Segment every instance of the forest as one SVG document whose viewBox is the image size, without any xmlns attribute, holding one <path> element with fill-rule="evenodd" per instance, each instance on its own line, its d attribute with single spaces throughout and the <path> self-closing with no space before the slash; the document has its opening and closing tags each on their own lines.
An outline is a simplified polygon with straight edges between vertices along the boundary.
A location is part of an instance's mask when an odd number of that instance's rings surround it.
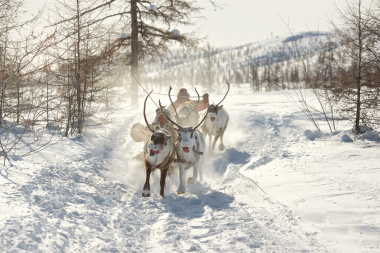
<svg viewBox="0 0 380 253">
<path fill-rule="evenodd" d="M 228 48 L 218 48 L 208 44 L 204 46 L 204 41 L 192 33 L 185 33 L 173 28 L 177 25 L 187 26 L 195 22 L 202 10 L 197 2 L 188 0 L 162 1 L 155 5 L 153 1 L 125 0 L 55 0 L 47 12 L 45 8 L 34 14 L 24 9 L 24 0 L 3 0 L 0 4 L 0 153 L 4 162 L 9 161 L 8 157 L 27 145 L 30 151 L 19 155 L 29 155 L 54 144 L 54 135 L 67 136 L 81 135 L 85 127 L 92 124 L 100 124 L 107 118 L 89 119 L 102 107 L 107 107 L 117 103 L 115 94 L 118 87 L 124 86 L 128 89 L 131 109 L 139 109 L 139 95 L 144 95 L 141 87 L 169 86 L 172 82 L 185 87 L 202 87 L 210 93 L 222 91 L 226 79 L 234 85 L 250 83 L 252 92 L 268 92 L 278 90 L 295 90 L 298 95 L 298 105 L 319 130 L 316 118 L 323 117 L 333 133 L 336 120 L 347 119 L 351 121 L 355 133 L 360 134 L 379 125 L 380 59 L 379 43 L 380 35 L 380 1 L 374 1 L 371 8 L 364 7 L 361 0 L 351 0 L 344 6 L 338 8 L 339 20 L 331 23 L 335 30 L 326 32 L 310 31 L 283 38 L 275 37 L 269 40 Z M 319 103 L 319 108 L 311 107 L 303 96 L 304 89 L 312 90 Z M 48 132 L 52 136 L 49 141 L 42 141 L 41 136 Z M 212 6 L 217 4 L 209 1 Z"/>
</svg>

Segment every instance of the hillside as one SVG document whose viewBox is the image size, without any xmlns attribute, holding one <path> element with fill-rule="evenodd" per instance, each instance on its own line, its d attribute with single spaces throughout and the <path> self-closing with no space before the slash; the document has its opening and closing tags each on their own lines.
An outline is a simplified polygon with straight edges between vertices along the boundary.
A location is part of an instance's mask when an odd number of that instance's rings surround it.
<svg viewBox="0 0 380 253">
<path fill-rule="evenodd" d="M 276 37 L 265 41 L 261 41 L 235 47 L 227 48 L 214 48 L 210 46 L 199 52 L 189 52 L 178 50 L 168 55 L 165 60 L 154 64 L 149 64 L 145 66 L 142 73 L 146 73 L 144 82 L 154 85 L 168 85 L 173 82 L 181 85 L 193 87 L 198 86 L 208 87 L 209 90 L 219 90 L 218 84 L 223 83 L 226 78 L 229 82 L 244 83 L 259 83 L 264 84 L 268 82 L 267 78 L 268 74 L 276 84 L 278 86 L 283 83 L 288 83 L 292 81 L 291 78 L 292 71 L 296 70 L 299 79 L 302 79 L 304 68 L 301 59 L 308 64 L 316 61 L 316 57 L 327 50 L 333 50 L 339 47 L 339 43 L 333 33 L 327 32 L 305 32 L 293 36 L 280 38 Z M 253 65 L 257 72 L 255 78 L 252 68 Z"/>
</svg>

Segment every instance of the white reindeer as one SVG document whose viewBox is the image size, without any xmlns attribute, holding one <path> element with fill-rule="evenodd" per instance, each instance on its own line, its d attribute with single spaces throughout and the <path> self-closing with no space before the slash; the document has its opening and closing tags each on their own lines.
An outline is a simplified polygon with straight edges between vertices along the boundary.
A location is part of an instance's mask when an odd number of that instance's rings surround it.
<svg viewBox="0 0 380 253">
<path fill-rule="evenodd" d="M 193 127 L 197 125 L 199 121 L 199 115 L 198 110 L 195 110 L 200 100 L 200 98 L 199 94 L 195 88 L 195 90 L 198 96 L 198 100 L 195 104 L 195 101 L 187 101 L 181 104 L 176 108 L 171 98 L 170 91 L 171 93 L 172 87 L 170 87 L 168 95 L 175 113 L 174 117 L 177 124 L 183 126 L 191 126 Z"/>
<path fill-rule="evenodd" d="M 149 129 L 152 133 L 151 137 L 146 142 L 144 148 L 144 160 L 146 171 L 146 180 L 142 192 L 143 197 L 150 197 L 150 176 L 152 172 L 156 169 L 161 169 L 160 186 L 160 196 L 164 197 L 164 191 L 166 178 L 169 167 L 174 160 L 175 156 L 175 148 L 174 143 L 169 132 L 164 128 L 153 130 L 150 126 L 147 120 L 145 111 L 147 98 L 151 95 L 151 91 L 146 98 L 144 104 L 144 118 L 147 125 Z"/>
<path fill-rule="evenodd" d="M 175 144 L 175 147 L 177 155 L 177 163 L 179 167 L 179 176 L 180 184 L 177 190 L 178 194 L 185 194 L 185 179 L 186 175 L 185 171 L 192 167 L 193 169 L 193 176 L 188 178 L 187 182 L 190 184 L 194 184 L 197 180 L 199 175 L 201 182 L 202 180 L 202 173 L 203 167 L 205 160 L 205 141 L 203 136 L 197 129 L 202 123 L 208 114 L 206 113 L 205 117 L 201 121 L 199 124 L 194 127 L 183 127 L 168 118 L 167 119 L 175 125 L 174 129 L 178 133 L 178 137 Z M 160 100 L 159 102 L 161 108 L 162 108 Z"/>
<path fill-rule="evenodd" d="M 206 138 L 208 135 L 209 139 L 209 150 L 211 154 L 214 150 L 217 140 L 220 138 L 219 150 L 222 151 L 226 148 L 223 143 L 223 139 L 224 133 L 228 125 L 229 120 L 229 116 L 227 112 L 220 103 L 224 100 L 228 93 L 230 88 L 230 85 L 227 81 L 228 89 L 225 95 L 221 101 L 217 104 L 208 105 L 208 116 L 204 122 L 202 126 L 202 132 Z M 213 135 L 214 137 L 211 147 L 211 141 Z"/>
</svg>

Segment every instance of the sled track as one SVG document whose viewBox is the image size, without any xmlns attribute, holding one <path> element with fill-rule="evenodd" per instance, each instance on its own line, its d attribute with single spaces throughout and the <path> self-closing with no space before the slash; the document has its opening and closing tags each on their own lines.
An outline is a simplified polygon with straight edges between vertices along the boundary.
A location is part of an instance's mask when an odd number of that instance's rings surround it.
<svg viewBox="0 0 380 253">
<path fill-rule="evenodd" d="M 32 252 L 100 252 L 156 252 L 157 247 L 164 252 L 185 252 L 189 251 L 204 252 L 279 252 L 285 249 L 289 251 L 305 251 L 312 248 L 319 252 L 325 251 L 323 247 L 317 243 L 312 235 L 306 235 L 299 226 L 297 220 L 286 207 L 271 199 L 254 180 L 244 176 L 243 170 L 252 169 L 270 162 L 282 153 L 281 147 L 288 144 L 288 140 L 283 139 L 277 125 L 285 123 L 281 117 L 256 114 L 246 119 L 255 122 L 255 128 L 247 135 L 245 140 L 238 141 L 206 164 L 213 170 L 205 174 L 204 182 L 198 182 L 188 186 L 188 193 L 178 196 L 175 191 L 178 186 L 178 178 L 174 175 L 167 179 L 166 200 L 158 197 L 158 173 L 154 173 L 152 185 L 152 197 L 143 199 L 140 195 L 145 176 L 141 161 L 131 162 L 143 144 L 132 142 L 129 136 L 129 130 L 133 123 L 133 114 L 103 131 L 91 134 L 104 134 L 108 141 L 104 143 L 91 143 L 92 149 L 78 148 L 78 157 L 73 159 L 69 158 L 56 165 L 50 165 L 42 169 L 41 173 L 21 188 L 34 215 L 25 214 L 21 223 L 20 217 L 10 218 L 3 229 L 4 233 L 0 238 L 6 250 L 22 249 Z M 86 140 L 91 142 L 89 132 Z M 54 242 L 48 238 L 55 238 Z"/>
</svg>

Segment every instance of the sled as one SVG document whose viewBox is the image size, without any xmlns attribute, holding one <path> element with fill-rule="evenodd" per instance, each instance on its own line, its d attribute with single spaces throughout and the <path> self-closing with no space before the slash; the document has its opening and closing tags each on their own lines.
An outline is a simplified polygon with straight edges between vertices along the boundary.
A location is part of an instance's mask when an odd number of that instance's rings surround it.
<svg viewBox="0 0 380 253">
<path fill-rule="evenodd" d="M 130 134 L 132 138 L 135 142 L 145 142 L 151 135 L 152 134 L 148 131 L 147 130 L 145 126 L 140 123 L 137 123 L 132 126 L 132 128 Z"/>
</svg>

